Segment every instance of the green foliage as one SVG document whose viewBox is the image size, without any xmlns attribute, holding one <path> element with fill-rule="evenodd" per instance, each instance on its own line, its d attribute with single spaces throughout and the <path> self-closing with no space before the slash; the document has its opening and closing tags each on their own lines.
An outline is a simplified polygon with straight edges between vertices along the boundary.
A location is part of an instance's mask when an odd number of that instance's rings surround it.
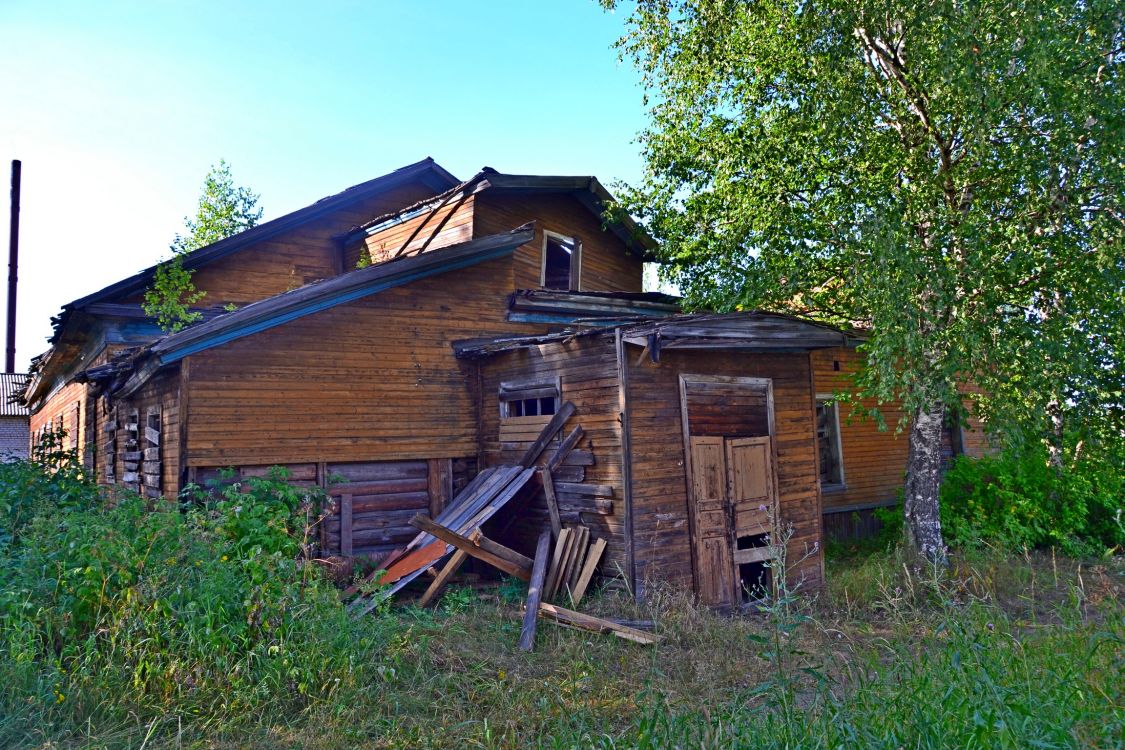
<svg viewBox="0 0 1125 750">
<path fill-rule="evenodd" d="M 969 548 L 985 542 L 996 544 L 1011 550 L 1056 547 L 1068 554 L 1098 554 L 1125 546 L 1125 474 L 1120 466 L 1103 460 L 1085 461 L 1058 469 L 1049 465 L 1046 451 L 1040 448 L 979 458 L 959 457 L 949 470 L 942 488 L 942 523 L 952 544 Z"/>
<path fill-rule="evenodd" d="M 91 508 L 99 502 L 99 494 L 96 487 L 87 480 L 77 456 L 77 449 L 64 449 L 65 430 L 42 434 L 33 448 L 30 461 L 12 461 L 0 463 L 0 552 L 9 544 L 17 543 L 25 527 L 37 514 L 54 509 Z"/>
<path fill-rule="evenodd" d="M 189 309 L 205 296 L 205 292 L 197 291 L 192 282 L 193 271 L 185 268 L 183 258 L 192 251 L 256 226 L 264 210 L 256 205 L 260 196 L 247 188 L 235 185 L 230 166 L 223 159 L 217 166 L 213 166 L 206 177 L 195 217 L 184 217 L 187 235 L 177 234 L 170 246 L 172 258 L 157 267 L 153 284 L 146 292 L 144 302 L 145 314 L 157 319 L 159 325 L 166 331 L 174 332 L 198 320 L 200 314 Z"/>
<path fill-rule="evenodd" d="M 249 477 L 238 482 L 220 481 L 217 489 L 206 491 L 197 487 L 188 488 L 186 495 L 209 509 L 208 516 L 214 519 L 215 529 L 222 538 L 229 540 L 231 556 L 244 556 L 254 550 L 293 558 L 308 548 L 311 521 L 317 514 L 326 500 L 320 488 L 302 488 L 289 483 L 289 472 L 285 467 L 273 466 L 264 477 Z"/>
<path fill-rule="evenodd" d="M 241 501 L 284 510 L 246 523 L 232 496 L 201 511 L 149 510 L 141 497 L 126 497 L 114 505 L 53 503 L 50 494 L 39 499 L 36 515 L 23 526 L 19 544 L 0 550 L 0 682 L 0 715 L 24 716 L 35 725 L 62 731 L 88 723 L 105 726 L 124 721 L 154 721 L 169 713 L 183 720 L 235 725 L 265 709 L 289 713 L 359 687 L 371 650 L 381 644 L 386 621 L 370 617 L 356 622 L 346 614 L 335 592 L 308 563 L 294 558 L 294 494 L 266 500 L 265 494 L 279 488 L 272 478 L 254 484 Z"/>
</svg>

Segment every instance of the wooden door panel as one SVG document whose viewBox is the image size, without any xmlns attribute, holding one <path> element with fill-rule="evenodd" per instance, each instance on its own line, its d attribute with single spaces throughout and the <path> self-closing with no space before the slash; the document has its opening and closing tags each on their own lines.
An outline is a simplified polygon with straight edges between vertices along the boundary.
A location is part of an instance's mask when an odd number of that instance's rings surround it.
<svg viewBox="0 0 1125 750">
<path fill-rule="evenodd" d="M 689 437 L 692 484 L 693 547 L 695 558 L 698 592 L 702 602 L 709 605 L 728 605 L 734 601 L 735 583 L 733 555 L 733 537 L 730 529 L 727 495 L 727 472 L 724 440 L 720 437 Z"/>
<path fill-rule="evenodd" d="M 730 439 L 726 441 L 726 460 L 729 476 L 730 496 L 735 526 L 734 535 L 738 537 L 768 533 L 772 532 L 771 513 L 776 518 L 776 506 L 771 443 L 769 437 Z"/>
</svg>

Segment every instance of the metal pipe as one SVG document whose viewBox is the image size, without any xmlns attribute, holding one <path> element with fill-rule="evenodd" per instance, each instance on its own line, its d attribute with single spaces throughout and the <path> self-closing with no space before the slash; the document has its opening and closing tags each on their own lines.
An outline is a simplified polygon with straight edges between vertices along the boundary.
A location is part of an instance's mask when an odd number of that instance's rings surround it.
<svg viewBox="0 0 1125 750">
<path fill-rule="evenodd" d="M 22 166 L 20 160 L 13 159 L 11 167 L 11 206 L 10 223 L 8 293 L 7 300 L 7 327 L 5 372 L 15 372 L 16 334 L 16 308 L 18 273 L 18 252 L 20 201 Z"/>
</svg>

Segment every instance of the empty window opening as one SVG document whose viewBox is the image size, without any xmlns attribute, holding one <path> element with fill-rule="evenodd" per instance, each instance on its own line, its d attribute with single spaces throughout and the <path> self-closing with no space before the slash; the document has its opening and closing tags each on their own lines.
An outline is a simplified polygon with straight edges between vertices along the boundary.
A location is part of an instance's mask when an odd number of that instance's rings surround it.
<svg viewBox="0 0 1125 750">
<path fill-rule="evenodd" d="M 545 232 L 541 277 L 541 286 L 546 289 L 571 290 L 578 290 L 579 286 L 581 244 L 576 238 Z"/>
<path fill-rule="evenodd" d="M 499 398 L 502 418 L 541 416 L 554 415 L 558 409 L 560 388 L 558 382 L 527 382 L 523 383 L 501 383 Z"/>
<path fill-rule="evenodd" d="M 838 412 L 838 404 L 824 397 L 818 397 L 816 408 L 816 422 L 817 440 L 820 463 L 820 482 L 823 489 L 844 488 L 844 474 Z"/>
</svg>

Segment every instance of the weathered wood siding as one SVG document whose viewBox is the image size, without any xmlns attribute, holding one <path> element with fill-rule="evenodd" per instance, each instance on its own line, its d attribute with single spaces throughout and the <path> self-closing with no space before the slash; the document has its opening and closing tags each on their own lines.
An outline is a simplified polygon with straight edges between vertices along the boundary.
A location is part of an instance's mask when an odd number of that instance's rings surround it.
<svg viewBox="0 0 1125 750">
<path fill-rule="evenodd" d="M 397 257 L 415 254 L 424 247 L 427 251 L 471 240 L 473 236 L 474 195 L 462 198 L 454 197 L 449 203 L 388 227 L 367 237 L 361 242 L 350 246 L 347 251 L 347 269 L 354 269 L 362 254 L 366 254 L 371 263 L 378 263 Z"/>
<path fill-rule="evenodd" d="M 642 292 L 643 263 L 638 256 L 628 253 L 623 242 L 613 234 L 603 229 L 601 221 L 571 196 L 501 193 L 485 191 L 477 195 L 473 231 L 474 237 L 506 232 L 530 221 L 536 221 L 536 233 L 533 242 L 518 249 L 515 256 L 514 288 L 531 289 L 540 288 L 542 254 L 544 232 L 549 231 L 568 236 L 577 236 L 582 242 L 582 267 L 580 277 L 580 290 Z"/>
<path fill-rule="evenodd" d="M 650 581 L 663 580 L 694 586 L 679 380 L 679 374 L 716 375 L 768 378 L 773 381 L 775 439 L 781 524 L 793 528 L 787 552 L 791 580 L 802 580 L 813 589 L 823 582 L 820 505 L 814 418 L 814 396 L 808 355 L 802 354 L 768 355 L 718 352 L 663 350 L 660 364 L 653 364 L 646 355 L 638 364 L 639 348 L 626 346 L 627 377 L 626 396 L 632 464 L 631 476 L 634 555 L 638 588 Z"/>
<path fill-rule="evenodd" d="M 571 401 L 577 410 L 545 453 L 548 457 L 558 442 L 576 426 L 581 426 L 586 434 L 575 450 L 592 454 L 592 465 L 584 466 L 580 476 L 566 476 L 587 484 L 609 486 L 612 490 L 612 513 L 582 513 L 579 518 L 590 529 L 592 537 L 606 539 L 608 546 L 601 568 L 606 575 L 613 576 L 627 570 L 624 491 L 622 468 L 621 427 L 618 417 L 618 395 L 616 354 L 612 335 L 580 338 L 564 343 L 501 354 L 484 361 L 480 366 L 481 420 L 481 450 L 486 466 L 518 462 L 529 440 L 502 441 L 501 436 L 512 432 L 500 415 L 499 390 L 501 382 L 539 380 L 560 382 L 560 404 Z M 550 525 L 543 493 L 537 494 L 504 538 L 522 551 L 534 550 L 538 534 Z M 535 431 L 533 426 L 525 435 Z"/>
<path fill-rule="evenodd" d="M 895 433 L 903 414 L 899 403 L 879 404 L 873 399 L 863 399 L 859 410 L 846 403 L 839 403 L 840 433 L 845 483 L 843 488 L 826 489 L 823 494 L 825 514 L 850 513 L 856 509 L 867 513 L 871 506 L 892 504 L 898 500 L 904 483 L 908 449 L 908 435 L 906 431 Z M 811 354 L 817 395 L 829 395 L 854 391 L 854 375 L 862 365 L 863 354 L 852 348 L 817 350 Z M 971 417 L 961 429 L 961 449 L 966 455 L 979 456 L 989 449 L 981 421 Z M 872 521 L 866 516 L 857 522 L 841 522 L 831 524 L 843 536 L 855 536 L 872 527 Z M 949 459 L 956 448 L 948 429 L 943 434 L 943 454 Z M 888 429 L 881 431 L 873 418 L 864 415 L 863 411 L 878 408 Z M 973 386 L 964 386 L 962 392 L 973 393 Z"/>
<path fill-rule="evenodd" d="M 399 187 L 311 221 L 276 237 L 239 250 L 196 271 L 192 279 L 196 289 L 207 293 L 198 304 L 206 306 L 249 303 L 287 291 L 316 280 L 335 276 L 341 260 L 339 244 L 334 237 L 379 216 L 433 195 L 433 190 L 419 183 Z M 118 301 L 141 302 L 144 296 L 140 294 Z M 355 257 L 350 264 L 344 259 L 344 271 L 355 269 Z"/>
<path fill-rule="evenodd" d="M 187 464 L 191 466 L 233 466 L 278 463 L 333 462 L 466 457 L 477 453 L 477 420 L 474 380 L 453 355 L 450 341 L 511 331 L 531 333 L 538 329 L 505 321 L 506 297 L 511 288 L 511 261 L 501 259 L 451 273 L 428 278 L 320 312 L 190 357 Z"/>
<path fill-rule="evenodd" d="M 903 486 L 908 447 L 907 433 L 896 434 L 896 427 L 903 415 L 898 403 L 880 405 L 873 399 L 865 399 L 861 402 L 863 409 L 878 408 L 888 428 L 884 431 L 880 430 L 876 421 L 857 412 L 847 403 L 839 403 L 840 438 L 845 483 L 843 488 L 826 490 L 822 493 L 825 512 L 892 502 L 896 499 Z M 862 364 L 862 354 L 851 348 L 836 348 L 812 352 L 813 374 L 817 394 L 830 396 L 836 393 L 848 393 L 854 390 L 854 375 Z"/>
<path fill-rule="evenodd" d="M 80 460 L 86 461 L 87 443 L 92 435 L 89 428 L 88 385 L 73 382 L 56 391 L 38 412 L 30 415 L 29 426 L 32 444 L 36 443 L 45 431 L 65 430 L 62 447 L 67 450 L 76 449 Z"/>
</svg>

